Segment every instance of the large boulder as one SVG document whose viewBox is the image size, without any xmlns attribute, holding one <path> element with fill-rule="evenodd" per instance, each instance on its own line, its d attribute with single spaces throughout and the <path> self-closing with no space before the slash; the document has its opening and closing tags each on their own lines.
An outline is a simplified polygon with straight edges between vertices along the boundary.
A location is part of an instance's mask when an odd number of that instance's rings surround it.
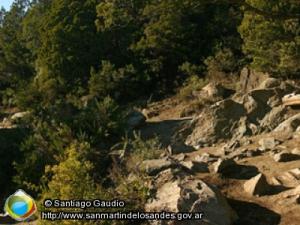
<svg viewBox="0 0 300 225">
<path fill-rule="evenodd" d="M 294 169 L 284 172 L 280 175 L 276 177 L 273 178 L 273 183 L 277 185 L 282 185 L 288 187 L 296 187 L 300 185 L 300 168 L 294 168 Z"/>
<path fill-rule="evenodd" d="M 214 172 L 217 173 L 222 173 L 226 172 L 232 168 L 232 167 L 236 166 L 236 162 L 232 159 L 222 159 L 220 158 L 214 165 Z"/>
<path fill-rule="evenodd" d="M 275 132 L 279 132 L 287 134 L 291 134 L 297 130 L 297 129 L 300 125 L 300 113 L 299 113 L 288 119 L 283 122 L 277 126 L 274 130 Z"/>
<path fill-rule="evenodd" d="M 278 87 L 280 86 L 281 82 L 280 80 L 275 78 L 269 77 L 270 78 L 266 78 L 258 87 L 258 89 L 266 89 Z"/>
<path fill-rule="evenodd" d="M 148 212 L 172 212 L 176 213 L 183 212 L 187 212 L 203 214 L 202 220 L 176 221 L 177 220 L 169 221 L 151 221 L 150 224 L 155 225 L 177 225 L 181 224 L 198 225 L 229 225 L 233 223 L 237 216 L 228 204 L 225 198 L 217 188 L 200 180 L 192 179 L 186 179 L 182 181 L 177 180 L 168 182 L 162 185 L 157 191 L 155 198 L 151 200 L 146 204 L 145 209 Z"/>
<path fill-rule="evenodd" d="M 285 116 L 287 112 L 287 108 L 285 106 L 281 105 L 271 109 L 271 111 L 264 116 L 264 117 L 260 122 L 260 126 L 261 130 L 271 131 L 272 130 L 276 128 L 280 123 L 284 121 Z"/>
<path fill-rule="evenodd" d="M 281 98 L 274 89 L 256 89 L 251 91 L 242 98 L 242 103 L 246 109 L 248 118 L 250 122 L 255 124 L 259 124 L 259 121 L 263 119 L 267 113 L 268 114 L 271 111 L 273 107 L 279 106 L 281 103 Z"/>
<path fill-rule="evenodd" d="M 268 78 L 271 76 L 267 73 L 257 72 L 246 67 L 242 69 L 240 76 L 240 86 L 241 92 L 245 93 L 258 87 Z"/>
<path fill-rule="evenodd" d="M 281 151 L 283 152 L 280 152 L 274 155 L 274 157 L 273 157 L 276 162 L 287 162 L 296 160 L 300 160 L 300 155 L 291 153 L 292 152 L 285 151 Z"/>
<path fill-rule="evenodd" d="M 227 139 L 233 137 L 236 131 L 239 127 L 240 121 L 245 114 L 244 106 L 230 99 L 228 99 L 219 102 L 208 108 L 203 111 L 193 123 L 193 131 L 188 137 L 186 141 L 186 145 L 197 146 L 207 144 L 212 144 L 222 139 Z"/>
<path fill-rule="evenodd" d="M 274 149 L 279 143 L 280 142 L 273 137 L 266 137 L 268 138 L 263 138 L 259 140 L 259 145 L 260 145 L 259 149 L 263 151 L 268 150 L 274 150 Z"/>
<path fill-rule="evenodd" d="M 141 164 L 141 169 L 143 170 L 149 175 L 153 176 L 159 173 L 164 170 L 168 170 L 167 169 L 176 167 L 176 165 L 173 160 L 172 160 L 168 158 L 164 158 L 160 159 L 146 160 Z"/>
<path fill-rule="evenodd" d="M 267 181 L 265 175 L 264 175 L 260 173 L 256 176 L 252 178 L 244 183 L 244 188 L 245 192 L 246 192 L 251 195 L 256 195 L 260 196 L 265 194 L 269 191 L 270 187 L 270 186 Z"/>
<path fill-rule="evenodd" d="M 201 92 L 204 96 L 205 97 L 211 99 L 218 99 L 220 100 L 225 98 L 234 93 L 233 92 L 233 91 L 228 89 L 224 87 L 220 84 L 209 83 L 209 84 L 202 88 Z"/>
</svg>

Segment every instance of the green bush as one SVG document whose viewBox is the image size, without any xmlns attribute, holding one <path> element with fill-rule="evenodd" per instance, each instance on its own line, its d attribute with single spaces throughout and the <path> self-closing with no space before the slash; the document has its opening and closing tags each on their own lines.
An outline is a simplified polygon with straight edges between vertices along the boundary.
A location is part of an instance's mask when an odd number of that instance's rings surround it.
<svg viewBox="0 0 300 225">
<path fill-rule="evenodd" d="M 49 180 L 43 189 L 41 197 L 41 205 L 44 199 L 60 199 L 64 200 L 81 199 L 89 200 L 98 199 L 107 199 L 107 193 L 102 190 L 101 187 L 97 186 L 93 178 L 93 163 L 88 160 L 91 149 L 88 143 L 75 143 L 66 148 L 65 152 L 60 157 L 57 165 L 47 167 L 45 173 L 44 179 Z M 86 221 L 74 220 L 72 221 L 64 220 L 52 222 L 39 220 L 40 224 L 46 225 L 48 224 L 71 225 L 80 225 L 105 224 L 101 221 Z M 74 212 L 73 208 L 71 212 Z"/>
<path fill-rule="evenodd" d="M 136 87 L 138 79 L 135 69 L 132 65 L 128 65 L 123 68 L 117 68 L 112 64 L 108 61 L 101 61 L 101 67 L 99 71 L 96 71 L 93 67 L 91 71 L 91 76 L 89 82 L 89 91 L 92 96 L 98 97 L 102 98 L 109 95 L 117 99 L 122 99 L 122 101 L 128 97 L 132 96 L 138 91 Z"/>
<path fill-rule="evenodd" d="M 62 154 L 65 148 L 74 138 L 70 129 L 70 128 L 65 125 L 59 124 L 54 121 L 50 122 L 42 121 L 34 117 L 30 119 L 31 123 L 31 133 L 23 142 L 20 146 L 20 156 L 15 159 L 14 166 L 18 174 L 14 177 L 14 181 L 20 186 L 24 186 L 27 189 L 32 190 L 38 192 L 40 189 L 40 180 L 43 175 L 46 166 L 55 164 L 57 161 L 57 157 Z"/>
<path fill-rule="evenodd" d="M 205 61 L 206 66 L 208 71 L 213 72 L 219 71 L 222 72 L 234 72 L 238 70 L 240 66 L 241 55 L 235 55 L 233 51 L 232 50 L 228 48 L 218 50 L 214 56 L 212 56 L 208 57 Z"/>
<path fill-rule="evenodd" d="M 208 82 L 206 79 L 198 77 L 199 76 L 194 75 L 194 76 L 189 77 L 185 82 L 183 86 L 179 91 L 178 96 L 181 100 L 185 100 L 190 99 L 192 98 L 194 90 L 195 91 L 200 91 Z"/>
</svg>

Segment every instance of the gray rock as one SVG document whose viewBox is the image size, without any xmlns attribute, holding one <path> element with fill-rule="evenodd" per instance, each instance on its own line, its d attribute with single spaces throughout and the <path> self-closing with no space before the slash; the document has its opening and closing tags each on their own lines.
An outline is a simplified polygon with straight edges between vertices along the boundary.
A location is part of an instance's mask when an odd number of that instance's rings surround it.
<svg viewBox="0 0 300 225">
<path fill-rule="evenodd" d="M 274 155 L 274 157 L 273 157 L 276 162 L 287 162 L 291 161 L 298 160 L 300 159 L 300 155 L 295 154 L 285 151 L 281 152 L 280 152 Z"/>
<path fill-rule="evenodd" d="M 266 73 L 258 72 L 245 67 L 245 68 L 242 69 L 240 76 L 240 86 L 241 92 L 245 93 L 258 87 L 268 78 L 270 77 L 270 75 Z"/>
<path fill-rule="evenodd" d="M 256 176 L 252 178 L 244 183 L 244 188 L 245 192 L 246 192 L 251 195 L 256 196 L 254 195 L 260 196 L 265 194 L 269 191 L 270 187 L 270 186 L 267 181 L 265 175 L 264 175 L 260 173 Z"/>
<path fill-rule="evenodd" d="M 138 111 L 134 111 L 132 112 L 128 115 L 127 124 L 130 128 L 137 128 L 141 126 L 145 123 L 146 119 L 147 118 L 143 115 L 144 114 Z"/>
<path fill-rule="evenodd" d="M 172 158 L 180 162 L 185 160 L 186 156 L 187 157 L 184 153 L 179 153 L 181 154 L 173 155 Z"/>
<path fill-rule="evenodd" d="M 268 138 L 263 138 L 259 140 L 259 145 L 260 145 L 259 149 L 263 151 L 268 150 L 272 150 L 279 144 L 281 143 L 278 141 L 273 137 L 266 137 Z"/>
<path fill-rule="evenodd" d="M 277 184 L 279 184 L 288 187 L 298 187 L 296 186 L 300 185 L 300 168 L 296 168 L 285 172 L 278 176 L 273 178 L 273 180 L 276 180 Z"/>
<path fill-rule="evenodd" d="M 218 157 L 211 155 L 207 153 L 203 153 L 201 156 L 197 155 L 194 159 L 194 161 L 199 162 L 209 163 L 216 162 L 218 159 Z"/>
<path fill-rule="evenodd" d="M 274 132 L 279 132 L 287 134 L 290 134 L 294 132 L 300 125 L 300 113 L 286 120 L 277 126 L 274 130 Z"/>
<path fill-rule="evenodd" d="M 222 139 L 227 139 L 231 138 L 239 127 L 239 122 L 246 113 L 244 107 L 240 104 L 230 99 L 228 99 L 217 103 L 209 108 L 204 109 L 196 120 L 193 122 L 192 127 L 193 131 L 188 137 L 186 141 L 187 145 L 196 146 L 198 145 L 203 146 L 204 144 L 211 145 Z"/>
<path fill-rule="evenodd" d="M 249 93 L 244 96 L 242 102 L 247 112 L 249 122 L 255 124 L 259 124 L 259 123 L 272 109 L 273 108 L 281 104 L 281 97 L 276 90 L 272 89 L 256 89 L 249 92 Z"/>
<path fill-rule="evenodd" d="M 274 129 L 283 121 L 284 121 L 284 117 L 287 112 L 287 108 L 284 106 L 281 105 L 274 108 L 272 108 L 270 112 L 266 114 L 264 118 L 260 121 L 260 126 L 262 130 L 266 130 L 270 131 Z"/>
<path fill-rule="evenodd" d="M 158 188 L 155 198 L 151 200 L 146 204 L 145 209 L 148 212 L 161 212 L 165 211 L 170 212 L 186 212 L 203 213 L 203 220 L 195 220 L 185 221 L 190 225 L 204 224 L 207 225 L 231 225 L 237 217 L 235 212 L 231 208 L 219 190 L 215 187 L 207 184 L 200 180 L 190 179 L 186 179 L 183 181 L 172 181 L 164 184 Z M 174 221 L 150 221 L 150 225 L 156 225 L 160 224 L 169 225 L 174 224 Z"/>
<path fill-rule="evenodd" d="M 221 150 L 224 155 L 226 155 L 233 151 L 241 146 L 240 141 L 238 140 L 233 140 L 229 142 L 224 145 Z"/>
<path fill-rule="evenodd" d="M 217 173 L 221 173 L 225 172 L 233 166 L 237 165 L 236 164 L 236 162 L 232 159 L 218 159 L 218 160 L 214 165 L 214 172 Z"/>
<path fill-rule="evenodd" d="M 153 176 L 161 172 L 162 171 L 176 166 L 175 163 L 167 158 L 164 158 L 162 159 L 147 160 L 143 161 L 143 162 L 141 166 L 144 171 L 151 176 Z"/>
</svg>

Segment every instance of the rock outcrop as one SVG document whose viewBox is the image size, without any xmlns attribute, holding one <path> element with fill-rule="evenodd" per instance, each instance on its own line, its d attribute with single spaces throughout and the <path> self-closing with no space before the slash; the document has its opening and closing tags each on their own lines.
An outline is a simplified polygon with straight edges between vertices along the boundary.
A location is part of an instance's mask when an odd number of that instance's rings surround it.
<svg viewBox="0 0 300 225">
<path fill-rule="evenodd" d="M 177 180 L 168 182 L 158 188 L 155 198 L 150 201 L 145 207 L 145 210 L 149 212 L 187 212 L 203 214 L 203 218 L 199 220 L 179 221 L 174 220 L 172 221 L 153 221 L 149 224 L 156 225 L 160 224 L 169 225 L 181 224 L 198 225 L 204 224 L 207 225 L 231 225 L 237 217 L 235 213 L 228 204 L 226 200 L 221 193 L 216 187 L 209 185 L 201 180 L 193 179 L 186 179 L 181 181 Z"/>
</svg>

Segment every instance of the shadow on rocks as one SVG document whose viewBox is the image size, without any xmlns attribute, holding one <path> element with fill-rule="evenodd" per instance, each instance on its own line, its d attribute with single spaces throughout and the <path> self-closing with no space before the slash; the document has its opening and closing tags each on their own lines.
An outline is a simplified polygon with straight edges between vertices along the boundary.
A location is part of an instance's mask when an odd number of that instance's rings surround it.
<svg viewBox="0 0 300 225">
<path fill-rule="evenodd" d="M 273 211 L 254 203 L 253 203 L 242 201 L 231 199 L 227 199 L 232 208 L 235 210 L 238 215 L 239 219 L 233 224 L 236 225 L 267 225 L 277 225 L 280 223 L 281 217 L 279 214 Z"/>
<path fill-rule="evenodd" d="M 255 176 L 259 173 L 259 171 L 256 166 L 242 165 L 236 164 L 223 171 L 222 174 L 225 178 L 238 179 L 243 179 L 241 180 L 248 179 L 249 179 Z"/>
</svg>

